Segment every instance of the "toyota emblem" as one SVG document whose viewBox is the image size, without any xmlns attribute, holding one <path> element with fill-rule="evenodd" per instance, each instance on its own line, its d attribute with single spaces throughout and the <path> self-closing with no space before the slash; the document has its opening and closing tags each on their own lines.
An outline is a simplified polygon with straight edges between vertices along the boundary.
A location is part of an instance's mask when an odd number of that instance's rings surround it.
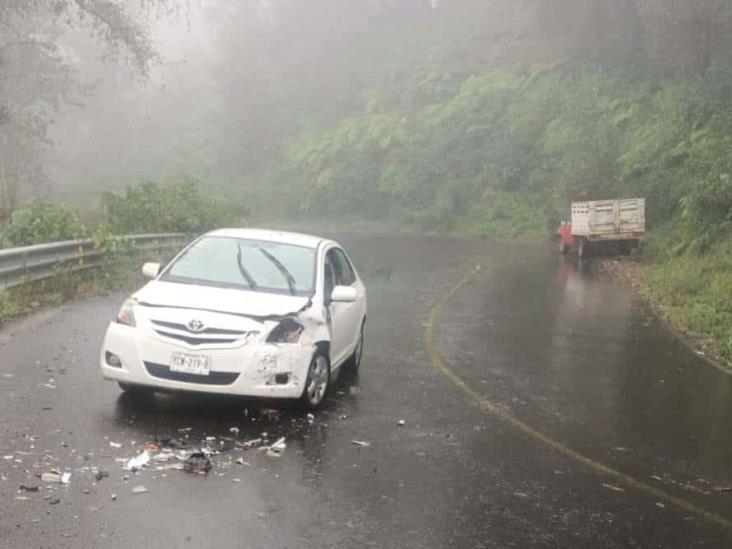
<svg viewBox="0 0 732 549">
<path fill-rule="evenodd" d="M 205 326 L 202 321 L 195 319 L 191 320 L 188 324 L 188 328 L 191 332 L 198 333 L 204 331 L 205 327 Z"/>
</svg>

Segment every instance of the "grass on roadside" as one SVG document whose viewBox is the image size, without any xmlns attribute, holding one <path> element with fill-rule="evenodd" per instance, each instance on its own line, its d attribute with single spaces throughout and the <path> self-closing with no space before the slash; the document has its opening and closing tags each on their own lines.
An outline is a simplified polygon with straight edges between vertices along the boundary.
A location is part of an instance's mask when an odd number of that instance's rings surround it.
<svg viewBox="0 0 732 549">
<path fill-rule="evenodd" d="M 701 338 L 715 349 L 726 361 L 732 361 L 732 241 L 727 240 L 718 243 L 704 253 L 684 251 L 664 257 L 654 256 L 646 271 L 647 287 L 651 298 L 661 306 L 671 322 L 679 329 Z"/>
<path fill-rule="evenodd" d="M 165 262 L 170 259 L 169 255 L 154 257 L 145 256 L 144 259 L 140 254 L 110 253 L 102 266 L 84 271 L 69 271 L 59 270 L 53 278 L 25 284 L 9 289 L 0 288 L 0 325 L 9 320 L 34 311 L 56 306 L 79 298 L 105 294 L 116 291 L 127 290 L 131 291 L 142 284 L 144 280 L 139 269 L 145 260 Z"/>
</svg>

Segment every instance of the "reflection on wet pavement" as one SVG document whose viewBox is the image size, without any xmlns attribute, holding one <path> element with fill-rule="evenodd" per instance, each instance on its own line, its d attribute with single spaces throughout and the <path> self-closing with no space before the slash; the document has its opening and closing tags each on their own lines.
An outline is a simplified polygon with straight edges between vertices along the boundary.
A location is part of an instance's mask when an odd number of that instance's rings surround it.
<svg viewBox="0 0 732 549">
<path fill-rule="evenodd" d="M 433 333 L 442 358 L 467 385 L 514 416 L 573 449 L 722 516 L 730 516 L 732 446 L 730 377 L 704 364 L 673 338 L 647 311 L 629 289 L 596 279 L 574 260 L 558 257 L 545 245 L 431 237 L 341 237 L 368 283 L 370 307 L 364 361 L 359 378 L 340 380 L 326 408 L 310 417 L 292 407 L 244 400 L 177 394 L 136 401 L 99 379 L 96 362 L 103 329 L 124 296 L 90 300 L 0 330 L 0 505 L 0 538 L 3 546 L 127 546 L 157 543 L 209 547 L 337 547 L 674 546 L 724 546 L 726 531 L 613 480 L 537 443 L 475 405 L 432 367 L 421 338 L 428 311 L 472 265 L 481 264 L 479 275 L 445 304 Z M 191 474 L 170 465 L 185 461 L 166 454 L 203 449 L 213 465 L 208 474 Z M 69 485 L 45 483 L 35 476 L 53 469 L 72 472 Z M 124 470 L 126 463 L 147 450 L 151 462 L 137 471 Z M 37 485 L 38 492 L 19 492 L 20 484 Z M 266 448 L 284 437 L 283 447 L 270 453 Z M 171 438 L 186 448 L 170 448 Z"/>
</svg>

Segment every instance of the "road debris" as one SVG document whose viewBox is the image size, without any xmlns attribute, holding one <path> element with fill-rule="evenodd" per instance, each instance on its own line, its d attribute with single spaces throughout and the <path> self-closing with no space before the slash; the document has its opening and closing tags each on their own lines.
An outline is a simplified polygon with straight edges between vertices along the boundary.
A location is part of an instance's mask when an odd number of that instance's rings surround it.
<svg viewBox="0 0 732 549">
<path fill-rule="evenodd" d="M 211 461 L 203 451 L 191 453 L 189 457 L 185 460 L 183 470 L 189 473 L 206 474 L 211 470 L 212 466 Z"/>
<path fill-rule="evenodd" d="M 109 444 L 110 447 L 118 449 L 122 448 L 122 444 L 120 443 L 110 441 Z"/>
<path fill-rule="evenodd" d="M 136 457 L 130 459 L 126 464 L 125 469 L 132 471 L 136 471 L 147 465 L 150 461 L 150 453 L 146 450 Z"/>
<path fill-rule="evenodd" d="M 109 472 L 104 470 L 100 470 L 96 473 L 95 478 L 97 482 L 98 482 L 105 478 L 109 477 Z"/>
<path fill-rule="evenodd" d="M 370 447 L 371 444 L 369 442 L 356 440 L 352 440 L 352 444 L 362 447 Z"/>
<path fill-rule="evenodd" d="M 233 435 L 238 436 L 238 435 L 240 431 L 238 427 L 231 427 L 229 430 Z"/>
<path fill-rule="evenodd" d="M 268 457 L 281 457 L 282 453 L 286 447 L 285 440 L 284 436 L 272 444 L 268 446 L 261 447 L 261 450 L 265 450 Z"/>
<path fill-rule="evenodd" d="M 112 501 L 116 501 L 117 499 L 117 495 L 113 493 L 112 495 L 111 493 L 111 499 Z"/>
<path fill-rule="evenodd" d="M 49 504 L 51 505 L 55 505 L 60 503 L 61 499 L 58 497 L 54 497 L 49 500 Z"/>
<path fill-rule="evenodd" d="M 620 493 L 624 493 L 625 491 L 625 489 L 612 485 L 603 483 L 602 486 L 609 489 Z"/>
<path fill-rule="evenodd" d="M 241 465 L 250 466 L 251 464 L 243 459 L 243 458 L 240 457 L 235 460 L 235 462 L 236 464 Z"/>
<path fill-rule="evenodd" d="M 37 485 L 32 485 L 20 484 L 18 489 L 22 492 L 38 492 L 39 490 L 39 486 Z"/>
<path fill-rule="evenodd" d="M 54 471 L 43 473 L 41 476 L 41 480 L 44 482 L 66 484 L 70 483 L 71 472 L 66 472 L 62 473 L 56 470 L 52 470 Z"/>
<path fill-rule="evenodd" d="M 400 419 L 398 422 L 398 426 L 400 426 L 400 427 L 405 425 L 406 423 L 404 419 Z"/>
<path fill-rule="evenodd" d="M 660 502 L 656 502 L 655 505 L 660 508 L 665 508 L 665 505 L 664 504 Z"/>
<path fill-rule="evenodd" d="M 238 442 L 235 443 L 237 446 L 242 448 L 247 449 L 253 448 L 261 445 L 264 439 L 260 438 L 256 438 L 258 439 L 252 439 L 248 441 Z"/>
<path fill-rule="evenodd" d="M 135 486 L 132 490 L 132 494 L 139 495 L 139 494 L 143 494 L 148 492 L 148 489 L 143 485 L 137 485 L 139 486 Z"/>
<path fill-rule="evenodd" d="M 164 448 L 183 449 L 187 447 L 187 444 L 175 438 L 169 437 L 167 438 L 163 438 L 158 440 L 159 445 Z"/>
</svg>

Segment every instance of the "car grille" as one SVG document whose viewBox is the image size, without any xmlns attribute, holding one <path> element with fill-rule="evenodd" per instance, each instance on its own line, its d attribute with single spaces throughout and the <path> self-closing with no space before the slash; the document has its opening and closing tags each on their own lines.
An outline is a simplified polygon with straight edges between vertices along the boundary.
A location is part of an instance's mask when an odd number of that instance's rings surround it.
<svg viewBox="0 0 732 549">
<path fill-rule="evenodd" d="M 230 344 L 235 343 L 243 339 L 247 340 L 260 333 L 256 331 L 245 331 L 225 329 L 208 327 L 199 332 L 193 332 L 186 325 L 177 323 L 156 320 L 152 320 L 155 332 L 164 337 L 181 341 L 193 346 L 223 344 Z"/>
<path fill-rule="evenodd" d="M 168 366 L 144 361 L 144 365 L 149 374 L 157 378 L 183 382 L 207 385 L 229 385 L 235 382 L 239 376 L 239 373 L 210 371 L 209 375 L 199 375 L 176 372 L 172 372 Z"/>
</svg>

